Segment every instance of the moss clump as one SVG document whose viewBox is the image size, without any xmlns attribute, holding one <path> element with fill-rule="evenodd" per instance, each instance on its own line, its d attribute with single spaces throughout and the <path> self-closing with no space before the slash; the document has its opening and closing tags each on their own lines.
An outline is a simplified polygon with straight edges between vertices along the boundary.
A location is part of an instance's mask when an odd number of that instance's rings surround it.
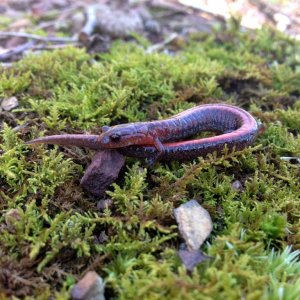
<svg viewBox="0 0 300 300">
<path fill-rule="evenodd" d="M 300 196 L 299 167 L 282 160 L 280 156 L 299 156 L 299 73 L 299 44 L 275 32 L 264 30 L 252 34 L 242 33 L 232 24 L 225 32 L 193 37 L 187 46 L 173 57 L 161 53 L 147 54 L 140 46 L 116 42 L 110 53 L 101 55 L 95 64 L 83 50 L 71 48 L 27 57 L 9 69 L 0 70 L 0 97 L 17 96 L 21 106 L 14 111 L 12 124 L 22 125 L 18 131 L 1 122 L 0 149 L 0 205 L 1 209 L 0 260 L 0 285 L 3 295 L 41 299 L 49 298 L 66 299 L 70 288 L 82 273 L 94 268 L 105 278 L 107 296 L 118 299 L 240 299 L 296 299 L 299 292 L 300 263 L 296 260 L 300 246 L 299 200 Z M 230 153 L 225 152 L 220 158 L 214 154 L 183 164 L 176 162 L 161 164 L 152 169 L 143 168 L 143 164 L 130 159 L 118 182 L 112 185 L 107 194 L 113 201 L 113 206 L 102 211 L 77 186 L 92 153 L 81 150 L 44 146 L 33 149 L 24 145 L 22 141 L 43 134 L 82 132 L 87 129 L 97 132 L 99 126 L 120 123 L 164 118 L 195 105 L 218 101 L 236 104 L 250 111 L 266 125 L 266 129 L 252 148 Z M 197 267 L 191 276 L 187 275 L 176 254 L 180 241 L 172 214 L 172 208 L 191 198 L 198 199 L 213 217 L 214 231 L 204 250 L 212 259 Z M 231 186 L 237 179 L 243 187 L 238 191 Z"/>
</svg>

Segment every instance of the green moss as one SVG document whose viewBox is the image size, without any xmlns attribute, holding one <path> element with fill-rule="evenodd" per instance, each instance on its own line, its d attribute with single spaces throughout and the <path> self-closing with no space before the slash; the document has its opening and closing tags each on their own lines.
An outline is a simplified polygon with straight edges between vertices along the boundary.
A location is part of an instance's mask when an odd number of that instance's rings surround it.
<svg viewBox="0 0 300 300">
<path fill-rule="evenodd" d="M 7 26 L 11 25 L 9 24 L 12 23 L 13 20 L 10 18 L 6 16 L 2 15 L 0 17 L 0 29 L 2 30 L 4 30 L 8 27 Z"/>
<path fill-rule="evenodd" d="M 223 33 L 196 36 L 174 56 L 158 53 L 148 54 L 136 44 L 117 42 L 109 53 L 101 55 L 96 62 L 84 51 L 72 47 L 25 58 L 11 68 L 0 70 L 0 98 L 17 96 L 21 105 L 13 113 L 15 124 L 23 125 L 18 131 L 2 122 L 0 140 L 0 206 L 1 210 L 0 259 L 0 270 L 11 270 L 7 273 L 0 271 L 1 287 L 5 293 L 10 291 L 18 297 L 41 299 L 66 299 L 73 284 L 86 270 L 95 269 L 105 279 L 107 296 L 116 299 L 296 299 L 299 292 L 300 265 L 298 260 L 300 244 L 300 201 L 299 167 L 282 160 L 281 156 L 299 156 L 299 56 L 299 43 L 265 29 L 252 34 L 239 32 L 237 23 L 233 22 Z M 113 206 L 100 212 L 93 201 L 78 186 L 82 171 L 93 154 L 79 150 L 63 151 L 64 148 L 41 146 L 34 148 L 24 145 L 23 141 L 39 135 L 90 130 L 95 132 L 103 125 L 165 118 L 194 105 L 218 101 L 244 106 L 262 121 L 266 128 L 252 148 L 229 153 L 225 150 L 220 158 L 214 154 L 185 163 L 160 164 L 151 169 L 130 159 L 117 182 L 112 185 L 106 195 L 113 200 Z M 176 252 L 181 241 L 172 212 L 173 208 L 190 199 L 197 199 L 211 214 L 214 225 L 213 233 L 202 250 L 213 258 L 198 266 L 190 276 L 180 262 Z M 241 181 L 241 189 L 237 190 L 232 185 L 235 180 Z M 103 232 L 109 237 L 104 243 L 99 237 Z"/>
</svg>

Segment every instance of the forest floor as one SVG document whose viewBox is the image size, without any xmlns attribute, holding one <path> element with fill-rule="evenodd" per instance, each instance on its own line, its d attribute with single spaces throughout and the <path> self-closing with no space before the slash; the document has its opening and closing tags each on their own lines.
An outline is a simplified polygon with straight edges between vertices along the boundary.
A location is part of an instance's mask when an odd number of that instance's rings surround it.
<svg viewBox="0 0 300 300">
<path fill-rule="evenodd" d="M 299 32 L 295 9 L 289 14 L 290 24 L 285 27 L 274 19 L 273 23 L 267 17 L 260 28 L 250 28 L 242 17 L 226 19 L 226 13 L 217 15 L 172 1 L 119 2 L 109 5 L 103 1 L 96 7 L 92 1 L 53 0 L 49 1 L 2 1 L 0 7 L 0 103 L 0 299 L 69 299 L 72 286 L 89 271 L 95 271 L 105 280 L 105 299 L 275 299 L 296 300 L 300 292 L 300 180 L 300 43 L 297 39 Z M 117 180 L 108 189 L 104 199 L 90 195 L 80 187 L 79 182 L 95 151 L 73 147 L 41 146 L 33 148 L 23 143 L 38 136 L 67 133 L 98 133 L 101 126 L 166 118 L 186 109 L 206 103 L 227 103 L 242 107 L 263 123 L 265 129 L 250 148 L 218 156 L 214 154 L 188 162 L 160 163 L 151 168 L 134 158 L 127 158 Z M 197 265 L 192 272 L 187 272 L 177 254 L 182 242 L 173 213 L 173 209 L 193 198 L 210 213 L 213 223 L 213 231 L 201 250 L 211 258 Z M 260 13 L 266 16 L 280 12 L 280 3 L 269 5 L 259 0 Z M 99 203 L 104 200 L 109 204 L 104 210 Z"/>
</svg>

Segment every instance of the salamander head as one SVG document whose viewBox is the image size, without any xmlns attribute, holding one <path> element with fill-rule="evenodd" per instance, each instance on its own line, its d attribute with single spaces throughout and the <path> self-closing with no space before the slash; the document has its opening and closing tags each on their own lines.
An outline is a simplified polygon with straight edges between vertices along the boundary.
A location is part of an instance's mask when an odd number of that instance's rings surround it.
<svg viewBox="0 0 300 300">
<path fill-rule="evenodd" d="M 99 140 L 98 142 L 100 147 L 104 149 L 108 149 L 119 148 L 128 146 L 133 145 L 140 145 L 151 144 L 152 140 L 148 135 L 148 127 L 141 123 L 134 123 L 136 124 L 131 124 L 117 125 L 110 128 L 106 126 L 103 129 L 104 132 L 99 136 Z"/>
</svg>

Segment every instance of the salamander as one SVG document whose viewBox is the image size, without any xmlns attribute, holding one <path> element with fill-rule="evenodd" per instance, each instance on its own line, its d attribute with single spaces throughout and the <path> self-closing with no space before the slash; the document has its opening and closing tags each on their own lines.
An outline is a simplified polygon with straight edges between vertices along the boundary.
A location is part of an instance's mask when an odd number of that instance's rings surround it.
<svg viewBox="0 0 300 300">
<path fill-rule="evenodd" d="M 174 160 L 190 160 L 199 156 L 203 156 L 214 151 L 221 152 L 226 144 L 229 150 L 235 149 L 240 150 L 252 144 L 255 140 L 259 132 L 259 125 L 252 115 L 246 111 L 238 107 L 225 104 L 206 104 L 189 109 L 167 119 L 154 121 L 123 124 L 110 127 L 104 126 L 101 134 L 97 135 L 71 134 L 55 135 L 38 138 L 28 142 L 28 144 L 38 144 L 43 143 L 65 145 L 72 145 L 94 149 L 116 149 L 125 155 L 140 158 L 145 158 L 150 161 L 161 160 L 165 161 Z M 221 134 L 211 137 L 199 139 L 183 140 L 189 137 L 197 134 L 202 131 L 213 131 Z"/>
</svg>

